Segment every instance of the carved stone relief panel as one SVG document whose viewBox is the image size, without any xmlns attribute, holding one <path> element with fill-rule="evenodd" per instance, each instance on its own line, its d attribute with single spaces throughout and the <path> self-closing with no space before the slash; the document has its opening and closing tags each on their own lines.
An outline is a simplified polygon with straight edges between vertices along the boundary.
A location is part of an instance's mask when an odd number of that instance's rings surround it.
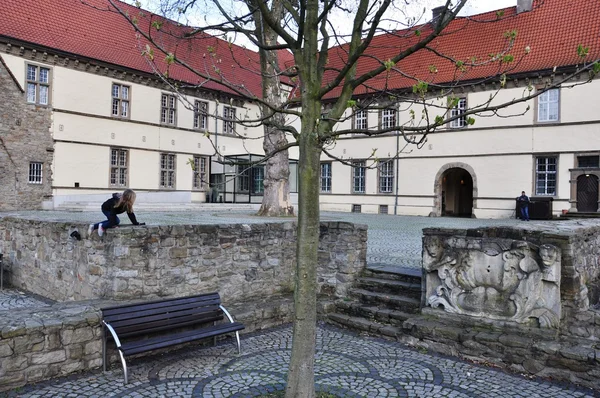
<svg viewBox="0 0 600 398">
<path fill-rule="evenodd" d="M 447 312 L 500 320 L 531 324 L 549 328 L 558 328 L 561 314 L 560 293 L 561 252 L 557 247 L 550 245 L 537 246 L 525 241 L 494 238 L 455 237 L 428 235 L 423 240 L 423 265 L 426 275 L 426 303 L 434 308 L 441 306 Z"/>
</svg>

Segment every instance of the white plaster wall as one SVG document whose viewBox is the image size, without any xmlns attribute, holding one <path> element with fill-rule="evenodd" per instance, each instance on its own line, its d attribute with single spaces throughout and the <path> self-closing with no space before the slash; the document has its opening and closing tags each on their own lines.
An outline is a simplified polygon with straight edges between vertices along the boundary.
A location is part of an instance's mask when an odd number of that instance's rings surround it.
<svg viewBox="0 0 600 398">
<path fill-rule="evenodd" d="M 55 144 L 53 186 L 56 187 L 74 187 L 74 183 L 78 182 L 81 188 L 107 188 L 109 181 L 109 147 L 103 147 L 59 142 Z"/>
<path fill-rule="evenodd" d="M 137 150 L 138 151 L 130 151 L 130 152 L 130 169 L 129 171 L 130 185 L 131 189 L 150 189 L 154 190 L 159 189 L 160 159 L 160 155 L 158 152 Z M 133 164 L 138 165 L 143 165 L 140 167 L 131 167 Z M 178 183 L 179 179 L 176 179 L 176 183 Z"/>
</svg>

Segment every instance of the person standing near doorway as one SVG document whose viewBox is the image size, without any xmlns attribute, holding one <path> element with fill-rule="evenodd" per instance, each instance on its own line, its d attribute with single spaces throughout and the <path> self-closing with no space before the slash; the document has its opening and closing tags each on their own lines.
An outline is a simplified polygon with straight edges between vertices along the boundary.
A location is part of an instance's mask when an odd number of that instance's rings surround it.
<svg viewBox="0 0 600 398">
<path fill-rule="evenodd" d="M 530 220 L 529 215 L 529 206 L 530 200 L 528 196 L 526 195 L 525 191 L 522 191 L 520 196 L 516 198 L 520 212 L 520 219 L 524 221 L 528 221 Z"/>
</svg>

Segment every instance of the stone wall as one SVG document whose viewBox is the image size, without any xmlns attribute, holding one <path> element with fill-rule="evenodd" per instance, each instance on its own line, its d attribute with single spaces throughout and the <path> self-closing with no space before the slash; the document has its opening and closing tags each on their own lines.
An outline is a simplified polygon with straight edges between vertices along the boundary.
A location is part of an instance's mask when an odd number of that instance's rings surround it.
<svg viewBox="0 0 600 398">
<path fill-rule="evenodd" d="M 595 221 L 580 220 L 550 224 L 527 225 L 520 228 L 504 227 L 465 230 L 445 229 L 425 229 L 423 241 L 423 263 L 425 286 L 422 315 L 406 321 L 402 327 L 408 336 L 403 339 L 410 344 L 480 362 L 491 363 L 517 371 L 579 383 L 596 389 L 600 388 L 600 353 L 597 346 L 600 335 L 600 311 L 598 307 L 600 264 L 600 229 Z"/>
<path fill-rule="evenodd" d="M 28 209 L 41 209 L 45 201 L 51 201 L 52 191 L 51 165 L 53 156 L 53 140 L 50 132 L 51 120 L 51 109 L 26 103 L 24 91 L 9 70 L 0 56 L 0 211 Z M 29 162 L 38 162 L 43 163 L 43 169 L 42 184 L 28 184 Z"/>
<path fill-rule="evenodd" d="M 102 238 L 95 235 L 86 238 L 86 225 L 7 218 L 0 221 L 0 248 L 9 269 L 9 281 L 14 286 L 56 301 L 81 300 L 104 298 L 118 300 L 181 296 L 206 292 L 219 291 L 222 297 L 232 303 L 292 291 L 295 268 L 296 226 L 294 222 L 234 225 L 195 225 L 122 227 L 108 230 Z M 321 224 L 318 281 L 321 294 L 343 297 L 354 279 L 354 275 L 366 266 L 367 227 L 346 223 L 330 222 Z M 68 235 L 76 228 L 85 236 L 79 242 Z"/>
<path fill-rule="evenodd" d="M 293 320 L 292 278 L 294 274 L 296 229 L 294 223 L 235 225 L 154 226 L 124 227 L 108 230 L 103 237 L 85 237 L 80 242 L 68 235 L 77 228 L 84 236 L 87 225 L 8 218 L 1 218 L 0 223 L 0 248 L 8 265 L 11 284 L 51 299 L 69 301 L 42 308 L 15 310 L 4 316 L 0 331 L 0 391 L 47 379 L 101 366 L 100 308 L 115 305 L 116 301 L 142 301 L 159 297 L 180 296 L 215 291 L 220 291 L 223 303 L 237 321 L 244 323 L 247 332 L 283 324 Z M 321 223 L 318 278 L 320 293 L 319 309 L 326 308 L 331 298 L 345 296 L 355 277 L 366 265 L 367 228 L 347 223 Z"/>
</svg>

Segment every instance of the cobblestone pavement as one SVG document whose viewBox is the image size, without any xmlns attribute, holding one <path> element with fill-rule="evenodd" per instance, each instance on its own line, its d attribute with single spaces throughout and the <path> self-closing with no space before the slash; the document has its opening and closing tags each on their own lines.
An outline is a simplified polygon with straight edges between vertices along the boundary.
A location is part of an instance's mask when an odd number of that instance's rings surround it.
<svg viewBox="0 0 600 398">
<path fill-rule="evenodd" d="M 2 290 L 0 290 L 0 311 L 28 307 L 32 307 L 49 306 L 48 301 L 42 298 L 36 297 L 30 294 L 27 294 L 18 290 L 9 288 L 5 288 Z"/>
<path fill-rule="evenodd" d="M 339 397 L 480 397 L 492 398 L 523 397 L 594 397 L 594 392 L 573 386 L 529 379 L 461 361 L 410 349 L 401 344 L 374 338 L 361 336 L 339 329 L 323 325 L 318 328 L 315 373 L 317 391 L 328 392 Z M 72 377 L 53 380 L 8 393 L 8 397 L 19 396 L 35 398 L 58 397 L 197 397 L 205 398 L 254 397 L 284 389 L 292 339 L 292 327 L 286 326 L 246 336 L 242 339 L 242 356 L 236 356 L 237 350 L 231 340 L 211 348 L 183 350 L 166 355 L 134 360 L 130 364 L 130 384 L 123 385 L 122 371 L 116 364 L 106 373 L 94 372 Z"/>
</svg>

